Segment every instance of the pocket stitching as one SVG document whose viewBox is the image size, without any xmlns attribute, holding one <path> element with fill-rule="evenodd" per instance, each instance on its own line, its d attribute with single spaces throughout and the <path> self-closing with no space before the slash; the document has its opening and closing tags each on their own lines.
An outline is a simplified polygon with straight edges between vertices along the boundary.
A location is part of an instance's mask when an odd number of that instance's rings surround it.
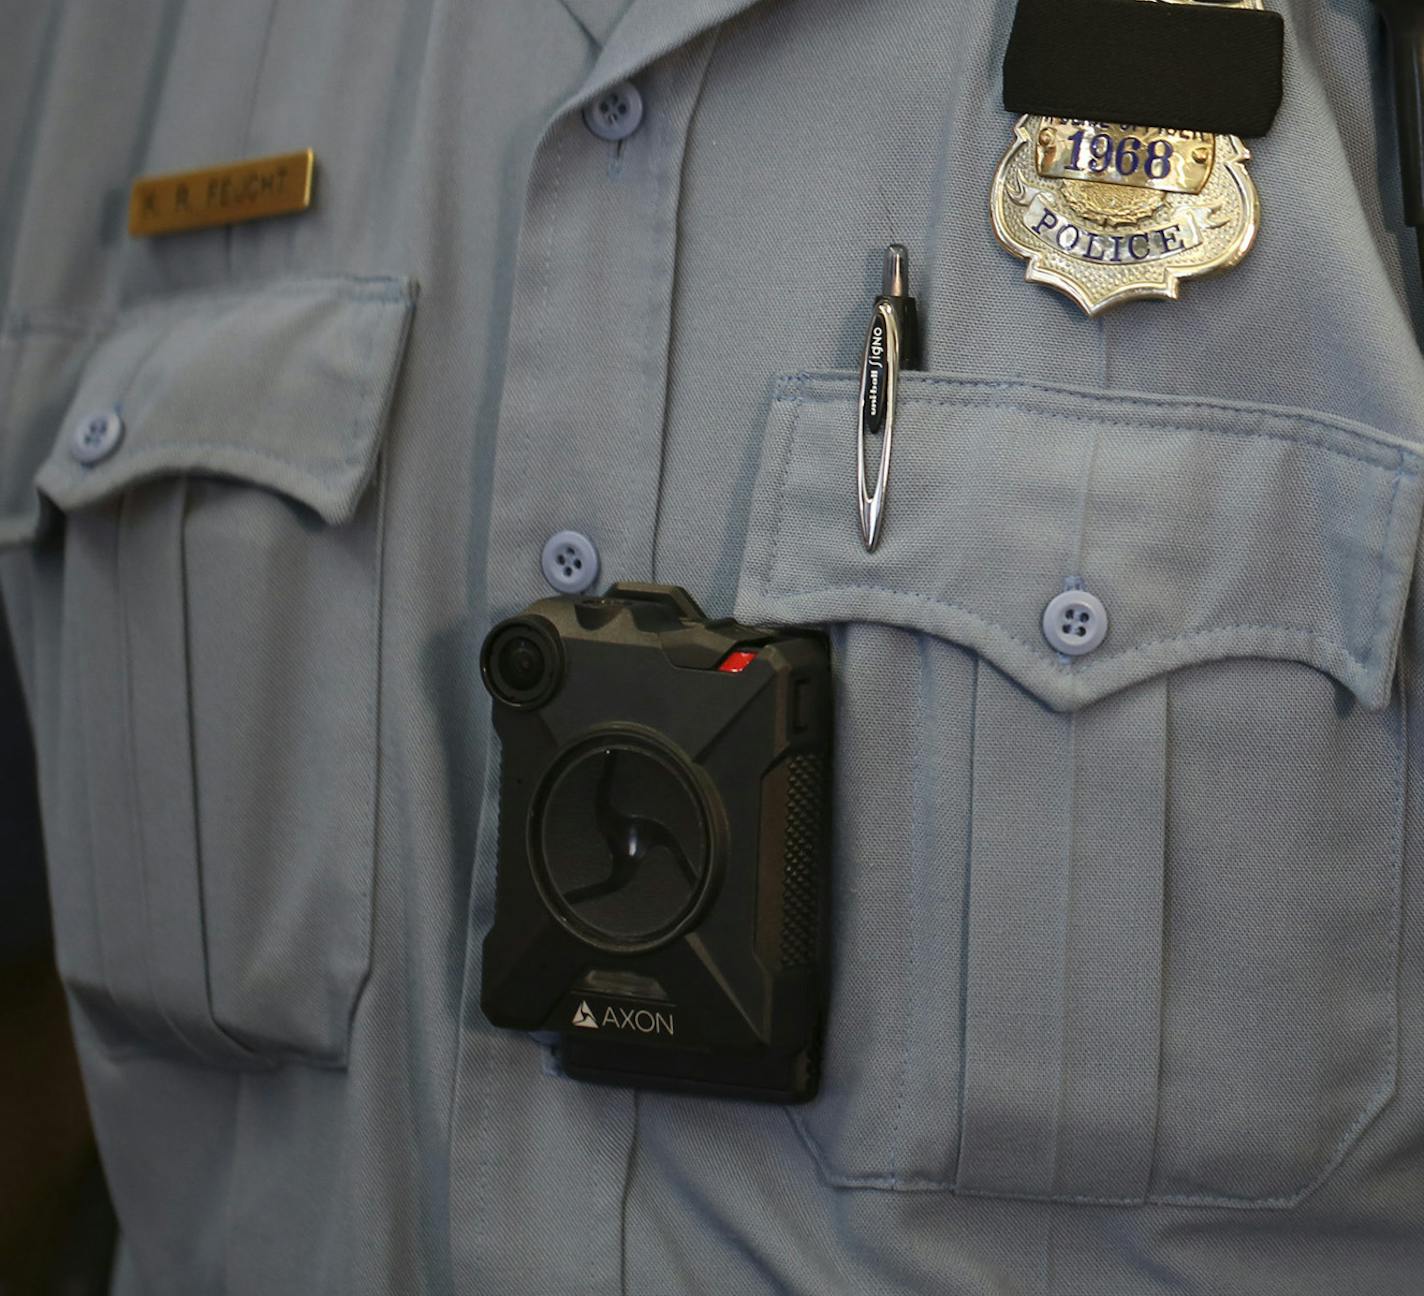
<svg viewBox="0 0 1424 1296">
<path fill-rule="evenodd" d="M 1148 1193 L 1142 1198 L 1063 1194 L 1038 1194 L 1000 1190 L 959 1188 L 953 1180 L 902 1176 L 897 1173 L 873 1174 L 844 1174 L 832 1167 L 828 1154 L 807 1122 L 804 1108 L 786 1108 L 787 1115 L 822 1178 L 833 1187 L 862 1190 L 922 1192 L 948 1192 L 958 1196 L 1084 1205 L 1121 1206 L 1218 1207 L 1240 1210 L 1280 1210 L 1293 1208 L 1327 1182 L 1338 1170 L 1374 1120 L 1393 1098 L 1398 1082 L 1399 1046 L 1399 958 L 1402 922 L 1402 865 L 1407 737 L 1407 699 L 1400 688 L 1394 785 L 1393 834 L 1390 857 L 1391 921 L 1387 950 L 1388 966 L 1389 1035 L 1382 1065 L 1383 1079 L 1339 1139 L 1320 1169 L 1305 1183 L 1289 1193 L 1256 1198 L 1220 1194 Z"/>
<path fill-rule="evenodd" d="M 361 433 L 362 424 L 373 420 L 378 395 L 375 378 L 370 372 L 377 345 L 378 329 L 368 329 L 362 370 L 367 376 L 363 381 L 353 417 L 346 431 L 347 453 L 337 458 L 304 461 L 230 441 L 207 439 L 184 439 L 181 443 L 169 442 L 135 449 L 123 460 L 120 480 L 106 485 L 103 478 L 114 474 L 91 470 L 83 480 L 99 484 L 100 494 L 86 503 L 93 503 L 117 490 L 126 490 L 143 482 L 148 465 L 156 465 L 153 474 L 194 471 L 226 471 L 241 479 L 244 464 L 265 465 L 276 470 L 272 483 L 246 481 L 250 485 L 269 485 L 281 491 L 290 474 L 308 475 L 317 478 L 316 484 L 324 490 L 320 472 L 358 467 L 364 463 L 371 448 Z M 170 334 L 163 332 L 133 370 L 118 401 L 120 408 L 150 358 Z"/>
<path fill-rule="evenodd" d="M 351 302 L 388 303 L 414 300 L 413 283 L 399 276 L 293 276 L 229 289 L 200 288 L 141 299 L 114 311 L 92 311 L 37 307 L 6 313 L 0 320 L 0 338 L 21 340 L 31 335 L 51 335 L 76 337 L 112 331 L 123 321 L 142 319 L 192 303 L 241 301 L 259 297 L 328 296 Z"/>
<path fill-rule="evenodd" d="M 795 589 L 784 583 L 773 590 L 783 526 L 778 519 L 770 545 L 761 591 L 763 597 L 803 598 L 820 594 L 866 592 L 942 607 L 964 616 L 1000 639 L 1024 648 L 1037 664 L 1053 669 L 1060 677 L 1082 676 L 1161 647 L 1187 644 L 1244 631 L 1278 632 L 1323 647 L 1332 663 L 1341 658 L 1355 669 L 1346 673 L 1362 675 L 1374 658 L 1386 588 L 1387 546 L 1378 563 L 1379 591 L 1369 637 L 1371 655 L 1363 659 L 1334 639 L 1297 627 L 1272 623 L 1234 623 L 1170 637 L 1149 640 L 1106 654 L 1094 654 L 1093 660 L 1079 659 L 1066 664 L 1056 655 L 1045 654 L 1039 646 L 1007 630 L 961 604 L 945 599 L 883 585 L 858 583 Z M 788 430 L 781 478 L 777 493 L 775 515 L 779 520 L 785 516 L 785 497 L 804 403 L 840 403 L 829 399 L 809 402 L 799 393 L 793 397 L 777 397 L 777 403 L 793 405 L 792 424 Z M 1419 475 L 1403 466 L 1405 452 L 1400 450 L 1399 465 L 1390 475 L 1392 487 L 1383 525 L 1386 541 L 1392 534 L 1401 478 Z M 1362 456 L 1311 441 L 1306 443 L 1323 452 L 1358 461 L 1386 473 L 1389 469 Z M 1067 420 L 1138 428 L 1139 424 L 1080 415 L 1062 415 Z M 1302 440 L 1267 432 L 1242 432 L 1246 436 L 1262 436 L 1297 446 Z M 995 404 L 991 407 L 1029 414 L 1034 412 L 1013 404 Z M 1190 432 L 1203 431 L 1186 425 L 1162 424 L 1163 429 Z M 939 404 L 963 404 L 955 401 L 935 401 Z"/>
<path fill-rule="evenodd" d="M 1164 416 L 1176 411 L 1197 411 L 1213 415 L 1246 415 L 1273 423 L 1298 424 L 1375 447 L 1399 469 L 1417 476 L 1424 459 L 1414 447 L 1384 439 L 1377 430 L 1354 426 L 1346 421 L 1324 418 L 1309 411 L 1189 400 L 1166 400 L 1129 392 L 1107 393 L 1023 382 L 941 378 L 914 374 L 918 385 L 955 387 L 1059 396 L 1106 406 L 1119 405 L 1163 411 Z M 1332 445 L 1323 439 L 1293 436 L 1286 433 L 1236 427 L 1202 429 L 1169 417 L 1155 416 L 1149 425 L 1162 429 L 1245 437 L 1262 437 L 1310 446 L 1385 469 L 1390 466 L 1382 460 Z M 789 377 L 787 386 L 795 395 L 777 394 L 776 403 L 844 404 L 850 395 L 806 394 L 802 388 L 806 382 L 850 383 L 854 380 L 843 376 L 805 373 Z M 905 403 L 999 409 L 1032 415 L 1042 412 L 1015 402 L 971 397 L 936 396 L 906 393 Z M 1110 416 L 1053 411 L 1052 418 L 1093 422 L 1139 429 L 1144 420 L 1114 419 Z"/>
<path fill-rule="evenodd" d="M 789 1120 L 824 1180 L 834 1187 L 888 1191 L 947 1191 L 959 1196 L 1105 1206 L 1213 1206 L 1239 1210 L 1292 1209 L 1331 1178 L 1393 1096 L 1398 1082 L 1398 958 L 1400 941 L 1406 715 L 1406 703 L 1401 690 L 1396 735 L 1394 823 L 1390 862 L 1392 920 L 1388 947 L 1390 1022 L 1380 1084 L 1341 1136 L 1320 1169 L 1303 1185 L 1285 1194 L 1258 1198 L 1214 1194 L 1150 1193 L 1140 1197 L 1044 1194 L 960 1188 L 951 1180 L 901 1176 L 894 1168 L 886 1174 L 845 1174 L 834 1169 L 802 1109 L 786 1108 Z M 1402 479 L 1419 477 L 1419 457 L 1405 448 L 1376 443 L 1395 461 L 1393 466 L 1320 440 L 1257 429 L 1205 429 L 1159 419 L 1152 426 L 1189 433 L 1267 438 L 1341 457 L 1387 473 L 1392 487 L 1384 514 L 1382 550 L 1377 561 L 1378 589 L 1369 639 L 1369 656 L 1362 658 L 1335 640 L 1296 627 L 1266 623 L 1238 623 L 1138 644 L 1093 662 L 1077 662 L 1077 671 L 1058 666 L 1059 675 L 1079 674 L 1166 645 L 1191 643 L 1240 631 L 1275 632 L 1320 645 L 1332 660 L 1342 657 L 1361 674 L 1379 654 L 1378 639 L 1390 573 L 1399 567 L 1390 557 Z M 1026 648 L 1041 664 L 1050 662 L 1034 645 L 961 605 L 916 592 L 869 584 L 845 584 L 803 589 L 773 588 L 784 527 L 777 521 L 761 582 L 762 597 L 804 597 L 865 591 L 937 606 L 960 613 L 993 635 Z M 785 517 L 785 499 L 804 404 L 842 404 L 844 398 L 807 396 L 798 385 L 811 375 L 798 375 L 794 394 L 775 396 L 775 403 L 793 406 L 776 498 L 775 517 Z M 1036 411 L 1008 402 L 911 397 L 907 400 L 944 406 L 978 406 L 1031 414 Z M 1139 429 L 1142 423 L 1082 414 L 1058 414 L 1064 420 Z M 1362 435 L 1303 414 L 1298 422 L 1338 434 Z M 1229 409 L 1207 405 L 1175 405 L 1144 400 L 1140 404 L 1162 408 L 1196 408 L 1221 413 Z M 1281 418 L 1261 411 L 1261 418 Z"/>
<path fill-rule="evenodd" d="M 1383 442 L 1376 442 L 1393 462 L 1393 467 L 1365 453 L 1329 444 L 1326 440 L 1261 429 L 1217 427 L 1207 428 L 1168 418 L 1132 419 L 1108 415 L 1054 412 L 1054 420 L 1123 428 L 1140 432 L 1144 426 L 1163 431 L 1177 431 L 1201 435 L 1273 440 L 1296 446 L 1308 446 L 1322 453 L 1352 460 L 1383 471 L 1415 477 L 1419 475 L 1421 459 L 1415 452 Z M 1043 413 L 1027 405 L 1008 401 L 977 400 L 943 397 L 906 396 L 905 404 L 924 404 L 947 408 L 968 408 L 998 410 L 1034 417 Z M 844 403 L 843 398 L 798 395 L 794 397 L 777 397 L 777 403 L 838 405 Z M 1316 420 L 1303 413 L 1298 422 L 1357 438 L 1360 434 Z M 1257 413 L 1258 417 L 1280 420 L 1280 416 Z M 1111 398 L 1131 403 L 1135 398 Z M 1213 409 L 1207 406 L 1186 408 Z"/>
</svg>

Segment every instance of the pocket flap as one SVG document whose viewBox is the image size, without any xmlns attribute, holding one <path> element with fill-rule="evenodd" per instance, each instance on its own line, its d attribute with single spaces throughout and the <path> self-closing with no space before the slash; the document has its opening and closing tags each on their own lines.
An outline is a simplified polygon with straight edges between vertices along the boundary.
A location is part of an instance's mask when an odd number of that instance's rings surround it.
<svg viewBox="0 0 1424 1296">
<path fill-rule="evenodd" d="M 783 378 L 771 408 L 735 610 L 748 621 L 878 622 L 931 633 L 978 651 L 1057 711 L 1072 711 L 1131 684 L 1182 666 L 1234 656 L 1299 660 L 1330 674 L 1372 709 L 1388 700 L 1424 500 L 1418 452 L 1371 429 L 1302 411 L 912 374 L 902 376 L 883 540 L 874 554 L 862 548 L 855 510 L 855 378 L 843 373 Z M 1041 628 L 1046 603 L 1077 583 L 1101 598 L 1109 617 L 1108 637 L 1096 651 L 1070 658 L 1050 647 Z"/>
<path fill-rule="evenodd" d="M 325 278 L 287 281 L 245 292 L 195 295 L 134 308 L 121 314 L 92 351 L 45 462 L 34 479 L 40 492 L 66 511 L 89 505 L 150 477 L 188 472 L 235 477 L 288 495 L 311 508 L 329 525 L 349 520 L 372 474 L 416 294 L 410 281 L 392 278 Z M 75 426 L 83 419 L 111 411 L 122 419 L 122 435 L 112 452 L 87 465 L 74 451 Z"/>
</svg>

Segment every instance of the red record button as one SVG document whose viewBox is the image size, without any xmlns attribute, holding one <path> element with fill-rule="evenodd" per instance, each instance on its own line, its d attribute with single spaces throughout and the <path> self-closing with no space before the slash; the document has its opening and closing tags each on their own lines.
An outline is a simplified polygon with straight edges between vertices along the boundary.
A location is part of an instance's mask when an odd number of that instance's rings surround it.
<svg viewBox="0 0 1424 1296">
<path fill-rule="evenodd" d="M 755 650 L 734 649 L 718 664 L 717 671 L 724 673 L 740 673 L 755 660 L 758 654 Z"/>
</svg>

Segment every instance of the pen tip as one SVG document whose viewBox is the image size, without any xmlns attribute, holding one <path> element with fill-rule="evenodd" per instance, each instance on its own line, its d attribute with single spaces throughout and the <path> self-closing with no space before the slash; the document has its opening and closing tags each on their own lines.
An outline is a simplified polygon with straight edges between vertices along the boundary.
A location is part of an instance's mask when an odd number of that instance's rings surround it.
<svg viewBox="0 0 1424 1296">
<path fill-rule="evenodd" d="M 903 297 L 909 295 L 908 276 L 908 254 L 906 248 L 899 244 L 891 244 L 886 249 L 884 258 L 882 278 L 882 295 L 890 297 Z"/>
</svg>

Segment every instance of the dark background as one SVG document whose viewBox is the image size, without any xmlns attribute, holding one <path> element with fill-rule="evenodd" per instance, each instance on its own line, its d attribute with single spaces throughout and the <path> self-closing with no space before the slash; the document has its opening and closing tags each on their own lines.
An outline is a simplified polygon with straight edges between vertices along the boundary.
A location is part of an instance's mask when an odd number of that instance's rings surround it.
<svg viewBox="0 0 1424 1296">
<path fill-rule="evenodd" d="M 0 1296 L 97 1296 L 107 1288 L 114 1241 L 114 1224 L 92 1136 L 62 990 L 54 967 L 32 749 L 8 635 L 0 616 Z"/>
</svg>

